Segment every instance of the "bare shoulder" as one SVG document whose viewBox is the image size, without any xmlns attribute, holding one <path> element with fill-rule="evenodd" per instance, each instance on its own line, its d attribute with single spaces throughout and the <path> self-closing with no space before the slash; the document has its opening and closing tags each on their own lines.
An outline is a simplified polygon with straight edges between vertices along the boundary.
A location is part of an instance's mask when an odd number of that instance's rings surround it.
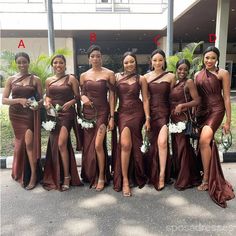
<svg viewBox="0 0 236 236">
<path fill-rule="evenodd" d="M 104 72 L 110 76 L 115 76 L 115 75 L 114 71 L 111 70 L 107 68 L 103 67 L 102 68 L 103 72 Z"/>
<path fill-rule="evenodd" d="M 169 77 L 171 79 L 175 79 L 175 74 L 171 72 L 168 72 L 167 77 Z"/>
<path fill-rule="evenodd" d="M 224 77 L 228 77 L 229 76 L 229 72 L 227 70 L 220 68 L 218 72 L 220 78 L 221 76 L 223 78 Z"/>
<path fill-rule="evenodd" d="M 200 72 L 201 71 L 197 71 L 194 75 L 194 79 L 197 75 L 198 77 L 198 75 Z"/>
</svg>

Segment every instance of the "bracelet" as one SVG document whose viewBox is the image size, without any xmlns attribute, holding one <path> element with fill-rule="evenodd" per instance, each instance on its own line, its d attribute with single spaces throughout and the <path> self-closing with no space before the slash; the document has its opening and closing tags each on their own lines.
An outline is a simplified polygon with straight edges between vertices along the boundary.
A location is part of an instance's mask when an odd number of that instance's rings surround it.
<svg viewBox="0 0 236 236">
<path fill-rule="evenodd" d="M 114 116 L 110 116 L 110 120 L 112 117 L 114 120 Z"/>
<path fill-rule="evenodd" d="M 150 120 L 152 118 L 150 116 L 146 116 L 146 120 Z"/>
</svg>

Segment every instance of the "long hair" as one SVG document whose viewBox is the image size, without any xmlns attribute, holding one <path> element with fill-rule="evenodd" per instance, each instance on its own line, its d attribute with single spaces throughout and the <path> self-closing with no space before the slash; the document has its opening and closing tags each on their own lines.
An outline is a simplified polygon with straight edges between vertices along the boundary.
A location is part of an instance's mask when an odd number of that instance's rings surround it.
<svg viewBox="0 0 236 236">
<path fill-rule="evenodd" d="M 164 60 L 164 65 L 162 69 L 165 71 L 167 67 L 166 56 L 164 51 L 158 48 L 159 49 L 155 49 L 151 54 L 151 59 L 152 61 L 153 56 L 157 54 L 159 54 L 163 56 Z M 150 62 L 150 70 L 153 70 L 151 61 Z"/>
</svg>

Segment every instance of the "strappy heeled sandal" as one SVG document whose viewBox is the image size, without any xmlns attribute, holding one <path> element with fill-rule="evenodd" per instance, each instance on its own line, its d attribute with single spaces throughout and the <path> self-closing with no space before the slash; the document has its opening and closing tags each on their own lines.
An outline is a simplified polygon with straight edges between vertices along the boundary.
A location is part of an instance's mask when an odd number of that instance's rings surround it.
<svg viewBox="0 0 236 236">
<path fill-rule="evenodd" d="M 102 180 L 98 179 L 97 186 L 96 187 L 96 191 L 100 192 L 104 190 L 105 184 L 105 180 Z M 101 185 L 100 186 L 99 188 L 99 183 L 100 184 L 103 184 Z"/>
<path fill-rule="evenodd" d="M 64 191 L 65 191 L 69 190 L 70 186 L 70 184 L 71 176 L 66 176 L 65 178 L 64 176 L 64 181 L 67 180 L 69 180 L 69 184 L 63 184 L 61 188 L 63 192 Z"/>
<path fill-rule="evenodd" d="M 200 191 L 207 191 L 208 189 L 208 181 L 204 181 L 204 179 L 201 184 L 202 185 L 200 185 L 196 188 Z"/>
<path fill-rule="evenodd" d="M 129 185 L 130 184 L 125 184 L 127 185 L 123 185 L 122 192 L 123 196 L 126 197 L 131 197 L 132 195 Z M 128 191 L 125 190 L 126 186 L 128 190 Z"/>
</svg>

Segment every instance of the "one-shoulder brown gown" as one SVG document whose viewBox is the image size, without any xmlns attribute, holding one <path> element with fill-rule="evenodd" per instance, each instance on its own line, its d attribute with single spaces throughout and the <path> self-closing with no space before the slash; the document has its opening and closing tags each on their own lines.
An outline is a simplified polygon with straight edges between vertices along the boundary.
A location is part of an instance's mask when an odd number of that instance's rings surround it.
<svg viewBox="0 0 236 236">
<path fill-rule="evenodd" d="M 200 105 L 197 110 L 198 123 L 203 127 L 206 125 L 211 127 L 214 134 L 221 124 L 225 113 L 225 109 L 224 102 L 222 95 L 222 81 L 218 79 L 216 75 L 205 69 L 204 69 L 199 72 L 196 78 L 196 84 L 198 92 L 202 99 Z M 234 198 L 235 197 L 232 186 L 225 180 L 222 169 L 220 164 L 219 155 L 216 143 L 213 137 L 211 144 L 211 160 L 209 170 L 208 191 L 210 196 L 215 203 L 225 208 L 227 205 L 226 201 Z M 199 151 L 199 158 L 201 155 Z"/>
<path fill-rule="evenodd" d="M 70 133 L 71 129 L 75 123 L 76 116 L 75 107 L 71 107 L 66 111 L 59 111 L 58 116 L 56 120 L 56 125 L 55 129 L 50 132 L 46 154 L 46 158 L 44 170 L 43 187 L 47 190 L 55 189 L 57 190 L 61 190 L 61 186 L 64 180 L 64 175 L 62 162 L 61 157 L 58 146 L 58 141 L 61 127 L 65 127 L 67 129 L 69 136 L 67 144 L 69 155 L 69 173 L 71 177 L 70 185 L 75 186 L 79 186 L 83 185 L 80 180 L 78 172 L 73 148 L 71 142 Z M 68 82 L 70 76 L 67 76 L 64 83 L 59 86 L 52 83 L 49 87 L 47 92 L 48 96 L 52 99 L 52 105 L 55 107 L 57 103 L 61 106 L 74 98 L 73 90 Z"/>
<path fill-rule="evenodd" d="M 128 173 L 129 181 L 130 185 L 136 186 L 137 184 L 140 189 L 146 184 L 146 180 L 144 168 L 144 163 L 143 156 L 141 152 L 142 140 L 142 133 L 141 133 L 144 122 L 144 116 L 143 103 L 139 98 L 140 92 L 139 77 L 137 76 L 132 84 L 128 84 L 126 80 L 122 80 L 122 77 L 117 85 L 117 95 L 119 99 L 118 117 L 118 121 L 119 137 L 125 127 L 129 128 L 131 133 L 132 145 L 129 168 Z M 114 168 L 113 187 L 115 191 L 121 191 L 122 187 L 122 181 L 121 158 L 121 153 L 120 138 L 117 147 L 116 156 L 114 162 Z"/>
<path fill-rule="evenodd" d="M 201 182 L 201 178 L 199 166 L 197 162 L 197 158 L 194 150 L 190 142 L 190 137 L 186 136 L 183 131 L 182 133 L 174 133 L 171 135 L 174 170 L 174 175 L 176 180 L 174 185 L 176 189 L 181 190 L 195 186 L 198 186 Z M 184 114 L 176 115 L 174 113 L 175 109 L 178 104 L 186 103 L 184 92 L 184 89 L 188 101 L 190 101 L 191 97 L 188 90 L 184 88 L 187 80 L 184 80 L 177 83 L 171 91 L 170 95 L 171 113 L 171 122 L 176 123 L 180 121 L 186 121 L 188 118 L 188 111 Z"/>
<path fill-rule="evenodd" d="M 160 169 L 159 162 L 159 153 L 157 145 L 157 141 L 161 128 L 169 123 L 170 109 L 169 99 L 170 89 L 170 83 L 165 81 L 161 82 L 157 82 L 168 72 L 164 72 L 163 74 L 154 79 L 148 83 L 148 88 L 150 96 L 150 104 L 151 126 L 150 141 L 151 145 L 148 152 L 145 156 L 146 168 L 146 174 L 149 179 L 149 184 L 152 184 L 158 190 L 159 176 Z M 167 158 L 165 176 L 165 182 L 170 182 L 170 175 L 171 163 L 170 159 L 169 148 L 167 148 Z"/>
<path fill-rule="evenodd" d="M 23 187 L 27 186 L 29 183 L 31 174 L 31 170 L 26 150 L 25 141 L 25 133 L 29 128 L 33 133 L 34 140 L 33 147 L 33 157 L 37 162 L 37 166 L 36 170 L 37 176 L 37 183 L 42 179 L 42 170 L 40 162 L 41 156 L 41 129 L 40 114 L 39 110 L 34 111 L 27 107 L 25 108 L 20 104 L 15 104 L 9 106 L 9 115 L 10 119 L 14 132 L 15 137 L 14 148 L 14 156 L 12 170 L 12 178 L 20 182 Z M 17 79 L 12 85 L 12 98 L 24 98 L 37 97 L 37 88 L 33 84 L 33 75 L 28 75 L 31 76 L 29 85 L 24 86 L 17 84 L 21 79 Z"/>
<path fill-rule="evenodd" d="M 82 165 L 81 176 L 84 182 L 90 182 L 90 188 L 94 185 L 99 174 L 97 159 L 95 147 L 95 142 L 97 134 L 99 128 L 103 123 L 106 127 L 108 123 L 109 107 L 107 96 L 108 87 L 109 87 L 108 83 L 105 79 L 101 79 L 96 81 L 91 80 L 87 80 L 84 82 L 82 90 L 84 95 L 85 95 L 93 102 L 93 106 L 96 108 L 97 114 L 97 119 L 95 127 L 87 129 L 83 129 L 84 134 L 83 139 Z M 108 162 L 108 158 L 106 143 L 106 138 L 105 136 L 103 145 L 105 154 L 105 181 L 107 185 L 111 179 L 110 174 Z M 95 110 L 89 106 L 83 106 L 83 113 L 86 119 L 90 119 L 94 118 Z"/>
</svg>

